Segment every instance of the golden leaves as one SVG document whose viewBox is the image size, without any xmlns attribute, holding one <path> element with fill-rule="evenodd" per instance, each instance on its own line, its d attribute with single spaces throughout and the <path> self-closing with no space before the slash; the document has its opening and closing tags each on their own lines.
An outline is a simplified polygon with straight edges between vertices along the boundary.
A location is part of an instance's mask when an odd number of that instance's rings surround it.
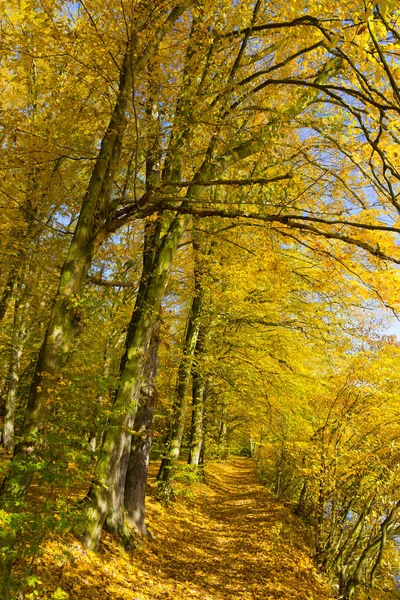
<svg viewBox="0 0 400 600">
<path fill-rule="evenodd" d="M 301 523 L 255 479 L 253 461 L 245 459 L 235 459 L 234 463 L 211 463 L 207 471 L 208 484 L 197 484 L 190 502 L 181 499 L 168 511 L 150 498 L 148 505 L 148 516 L 155 539 L 150 543 L 139 543 L 135 552 L 125 552 L 112 537 L 106 536 L 98 554 L 85 553 L 79 543 L 70 538 L 64 543 L 49 542 L 39 566 L 41 587 L 47 590 L 41 600 L 50 600 L 58 587 L 68 595 L 69 600 L 108 600 L 116 598 L 120 600 L 190 600 L 229 600 L 233 597 L 242 600 L 317 600 L 330 598 L 330 590 L 313 566 Z"/>
</svg>

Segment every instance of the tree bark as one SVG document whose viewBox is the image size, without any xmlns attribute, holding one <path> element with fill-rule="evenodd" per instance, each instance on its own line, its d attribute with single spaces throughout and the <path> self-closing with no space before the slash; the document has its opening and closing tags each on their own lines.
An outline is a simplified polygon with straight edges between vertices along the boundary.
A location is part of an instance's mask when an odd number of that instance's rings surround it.
<svg viewBox="0 0 400 600">
<path fill-rule="evenodd" d="M 147 536 L 148 532 L 145 523 L 145 499 L 148 469 L 152 439 L 151 430 L 157 396 L 156 391 L 156 380 L 158 361 L 160 318 L 154 328 L 147 358 L 144 374 L 139 407 L 134 421 L 132 442 L 125 484 L 125 493 L 124 497 L 125 513 L 128 524 L 134 528 L 140 535 Z"/>
<path fill-rule="evenodd" d="M 194 353 L 200 329 L 204 292 L 201 281 L 202 276 L 198 268 L 195 267 L 195 277 L 194 296 L 188 319 L 182 357 L 179 367 L 172 410 L 170 429 L 166 443 L 166 449 L 157 477 L 159 484 L 159 491 L 160 497 L 163 501 L 168 502 L 172 491 L 173 470 L 179 457 L 184 430 L 184 425 L 187 391 L 191 373 Z"/>
<path fill-rule="evenodd" d="M 146 536 L 146 529 L 144 525 L 144 514 L 145 492 L 151 442 L 149 431 L 153 418 L 155 399 L 155 382 L 158 360 L 159 328 L 160 323 L 157 322 L 153 332 L 146 361 L 140 393 L 140 404 L 135 416 L 130 414 L 127 421 L 127 431 L 122 433 L 121 442 L 122 447 L 121 454 L 116 471 L 114 483 L 112 487 L 109 511 L 106 518 L 106 528 L 111 532 L 121 538 L 126 548 L 132 546 L 131 535 L 127 523 L 135 528 L 138 533 Z"/>
<path fill-rule="evenodd" d="M 205 381 L 201 374 L 194 374 L 193 379 L 193 407 L 190 440 L 190 449 L 189 453 L 188 464 L 194 466 L 199 466 L 201 449 L 203 442 L 203 419 L 205 390 Z"/>
<path fill-rule="evenodd" d="M 203 428 L 204 405 L 206 394 L 206 380 L 202 372 L 201 359 L 204 349 L 205 330 L 203 325 L 200 330 L 195 350 L 194 361 L 192 371 L 192 401 L 193 405 L 192 412 L 192 419 L 190 437 L 190 446 L 188 464 L 197 467 L 200 465 L 200 458 L 204 435 Z"/>
<path fill-rule="evenodd" d="M 126 431 L 123 432 L 121 438 L 121 453 L 116 470 L 113 484 L 111 488 L 110 504 L 106 518 L 106 529 L 123 540 L 125 546 L 128 547 L 130 540 L 130 533 L 125 523 L 124 510 L 124 497 L 125 483 L 131 447 L 132 436 L 131 431 L 134 420 L 133 414 L 127 418 L 126 425 Z"/>
<path fill-rule="evenodd" d="M 14 427 L 18 388 L 20 373 L 20 365 L 23 348 L 27 333 L 27 325 L 26 320 L 27 314 L 27 295 L 25 290 L 21 298 L 17 298 L 15 303 L 12 344 L 10 355 L 10 360 L 8 376 L 8 381 L 6 401 L 6 408 L 2 438 L 3 447 L 8 450 L 13 450 L 14 446 Z"/>
</svg>

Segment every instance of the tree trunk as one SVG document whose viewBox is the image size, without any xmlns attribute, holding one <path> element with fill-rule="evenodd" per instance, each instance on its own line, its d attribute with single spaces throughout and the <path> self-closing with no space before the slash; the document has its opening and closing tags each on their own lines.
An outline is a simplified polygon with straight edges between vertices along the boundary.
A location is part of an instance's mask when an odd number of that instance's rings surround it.
<svg viewBox="0 0 400 600">
<path fill-rule="evenodd" d="M 172 491 L 173 469 L 179 457 L 184 429 L 184 424 L 187 390 L 191 373 L 194 353 L 199 333 L 204 293 L 201 282 L 202 276 L 199 269 L 195 267 L 195 279 L 194 296 L 188 320 L 182 358 L 179 366 L 176 386 L 171 418 L 170 431 L 166 443 L 166 449 L 157 477 L 159 484 L 159 491 L 160 497 L 163 501 L 168 502 Z"/>
<path fill-rule="evenodd" d="M 188 464 L 194 466 L 199 466 L 200 456 L 203 439 L 203 415 L 204 409 L 205 385 L 205 381 L 201 374 L 194 374 L 193 379 L 193 407 L 190 440 L 190 449 L 189 453 Z"/>
<path fill-rule="evenodd" d="M 203 428 L 204 405 L 206 393 L 206 381 L 202 372 L 201 357 L 204 351 L 204 346 L 205 330 L 203 326 L 200 330 L 195 350 L 194 361 L 192 372 L 192 400 L 193 404 L 191 429 L 190 436 L 190 446 L 188 464 L 198 468 L 200 462 L 200 457 L 204 434 Z"/>
<path fill-rule="evenodd" d="M 3 431 L 2 440 L 3 447 L 8 450 L 13 450 L 14 446 L 14 426 L 20 370 L 20 363 L 24 344 L 27 332 L 26 320 L 27 312 L 27 308 L 26 291 L 21 299 L 16 300 L 14 311 L 14 319 L 12 345 L 10 355 L 10 360 L 6 401 L 6 408 Z"/>
<path fill-rule="evenodd" d="M 149 462 L 152 439 L 151 432 L 157 395 L 156 394 L 156 379 L 158 363 L 158 356 L 160 319 L 155 327 L 150 344 L 148 358 L 146 364 L 141 392 L 140 403 L 133 426 L 133 435 L 128 467 L 126 475 L 124 504 L 127 522 L 141 535 L 147 536 L 148 532 L 145 523 L 145 497 Z"/>
<path fill-rule="evenodd" d="M 227 407 L 224 403 L 222 410 L 217 441 L 219 458 L 224 460 L 227 456 L 227 439 L 228 435 L 227 414 Z"/>
<path fill-rule="evenodd" d="M 140 394 L 140 403 L 136 416 L 132 414 L 128 418 L 126 426 L 128 431 L 122 433 L 122 448 L 113 486 L 111 492 L 110 508 L 106 518 L 106 526 L 108 530 L 122 539 L 125 547 L 131 547 L 131 535 L 126 523 L 134 526 L 139 533 L 145 534 L 144 519 L 144 498 L 151 438 L 148 434 L 148 429 L 151 425 L 154 412 L 155 392 L 155 380 L 157 369 L 159 335 L 159 321 L 155 326 L 151 341 L 144 371 Z M 143 517 L 141 522 L 137 519 L 136 510 L 139 510 Z M 145 458 L 144 464 L 140 459 Z M 143 441 L 141 438 L 144 432 Z"/>
<path fill-rule="evenodd" d="M 146 253 L 144 259 L 144 265 L 138 297 L 128 331 L 124 355 L 121 362 L 120 379 L 109 424 L 106 429 L 92 484 L 88 494 L 89 507 L 87 511 L 87 521 L 84 533 L 84 542 L 87 548 L 93 550 L 97 548 L 104 522 L 109 510 L 111 498 L 110 491 L 114 481 L 122 449 L 122 433 L 127 421 L 127 415 L 135 414 L 138 403 L 145 362 L 149 347 L 151 335 L 157 321 L 166 284 L 178 244 L 186 225 L 186 218 L 176 214 L 171 222 L 167 232 L 159 243 L 155 240 L 147 251 L 147 255 L 154 254 L 154 260 L 146 260 Z"/>
<path fill-rule="evenodd" d="M 204 466 L 205 454 L 205 436 L 203 431 L 203 437 L 200 449 L 199 462 L 199 466 L 202 467 Z M 204 478 L 204 469 L 202 472 L 203 480 Z"/>
<path fill-rule="evenodd" d="M 125 524 L 124 511 L 124 494 L 126 477 L 131 448 L 131 444 L 132 436 L 131 431 L 134 420 L 133 414 L 128 416 L 126 423 L 126 427 L 127 431 L 123 432 L 121 439 L 121 453 L 116 470 L 114 481 L 111 490 L 110 504 L 106 519 L 106 529 L 123 540 L 125 546 L 129 547 L 130 534 Z"/>
</svg>

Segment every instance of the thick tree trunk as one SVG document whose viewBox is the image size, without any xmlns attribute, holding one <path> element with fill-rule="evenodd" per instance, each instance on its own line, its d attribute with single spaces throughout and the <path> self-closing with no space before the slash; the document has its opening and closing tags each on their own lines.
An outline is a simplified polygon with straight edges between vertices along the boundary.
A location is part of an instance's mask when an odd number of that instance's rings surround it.
<svg viewBox="0 0 400 600">
<path fill-rule="evenodd" d="M 203 432 L 203 437 L 201 446 L 200 451 L 199 462 L 199 466 L 202 467 L 204 466 L 205 452 L 205 440 L 204 429 Z M 204 469 L 203 471 L 203 480 L 204 478 Z"/>
<path fill-rule="evenodd" d="M 123 432 L 121 438 L 121 453 L 116 470 L 114 481 L 111 489 L 110 504 L 106 520 L 106 527 L 109 531 L 122 539 L 125 546 L 129 546 L 130 534 L 125 524 L 124 509 L 124 495 L 126 475 L 127 471 L 130 454 L 132 437 L 131 430 L 133 425 L 134 419 L 133 415 L 129 415 L 126 424 L 127 431 Z"/>
<path fill-rule="evenodd" d="M 120 383 L 117 390 L 111 418 L 105 433 L 92 484 L 88 494 L 89 507 L 87 513 L 87 522 L 84 533 L 84 543 L 88 549 L 96 549 L 100 538 L 102 529 L 109 510 L 111 498 L 110 491 L 114 481 L 122 449 L 122 433 L 127 421 L 127 416 L 136 412 L 140 395 L 140 389 L 151 336 L 157 320 L 167 280 L 178 245 L 186 225 L 186 219 L 178 214 L 172 221 L 167 232 L 158 244 L 154 253 L 154 259 L 147 262 L 145 258 L 138 298 L 128 331 L 124 356 L 121 362 Z M 154 249 L 150 248 L 148 254 Z"/>
<path fill-rule="evenodd" d="M 131 448 L 128 467 L 126 475 L 124 500 L 126 521 L 141 535 L 146 536 L 148 532 L 145 523 L 145 499 L 148 469 L 152 439 L 151 432 L 156 401 L 156 379 L 158 363 L 158 356 L 160 319 L 155 327 L 150 344 L 148 356 L 145 367 L 139 407 L 134 422 Z"/>
<path fill-rule="evenodd" d="M 148 432 L 153 420 L 155 397 L 155 381 L 157 370 L 160 320 L 155 326 L 150 343 L 148 355 L 146 359 L 140 393 L 140 404 L 135 416 L 132 414 L 127 418 L 126 431 L 122 433 L 121 442 L 121 454 L 116 471 L 114 483 L 112 487 L 109 511 L 106 518 L 106 526 L 109 531 L 121 538 L 126 548 L 132 546 L 131 535 L 127 523 L 135 527 L 137 531 L 144 534 L 144 520 L 140 531 L 135 522 L 135 502 L 141 499 L 140 490 L 145 491 L 147 476 L 148 460 L 144 470 L 143 463 L 136 460 L 140 457 L 146 456 L 146 449 L 148 459 L 151 444 L 151 438 Z M 142 501 L 143 520 L 144 518 L 144 494 Z M 125 519 L 131 515 L 134 517 Z M 144 440 L 141 439 L 144 433 Z M 129 507 L 133 507 L 130 512 Z"/>
</svg>

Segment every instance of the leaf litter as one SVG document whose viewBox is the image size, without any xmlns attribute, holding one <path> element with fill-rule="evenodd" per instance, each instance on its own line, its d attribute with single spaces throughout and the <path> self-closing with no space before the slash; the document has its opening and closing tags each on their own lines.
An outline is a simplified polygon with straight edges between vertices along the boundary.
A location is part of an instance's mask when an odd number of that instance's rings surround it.
<svg viewBox="0 0 400 600">
<path fill-rule="evenodd" d="M 254 461 L 244 458 L 236 458 L 229 462 L 211 462 L 206 469 L 205 482 L 186 487 L 181 483 L 176 502 L 165 508 L 152 496 L 147 498 L 147 520 L 154 540 L 139 540 L 136 550 L 125 551 L 114 537 L 104 534 L 98 553 L 87 553 L 75 538 L 49 541 L 34 570 L 40 585 L 38 598 L 47 599 L 60 597 L 70 600 L 182 600 L 198 598 L 204 600 L 328 600 L 333 598 L 332 590 L 315 568 L 307 541 L 306 529 L 283 502 L 277 499 L 257 481 Z"/>
</svg>

